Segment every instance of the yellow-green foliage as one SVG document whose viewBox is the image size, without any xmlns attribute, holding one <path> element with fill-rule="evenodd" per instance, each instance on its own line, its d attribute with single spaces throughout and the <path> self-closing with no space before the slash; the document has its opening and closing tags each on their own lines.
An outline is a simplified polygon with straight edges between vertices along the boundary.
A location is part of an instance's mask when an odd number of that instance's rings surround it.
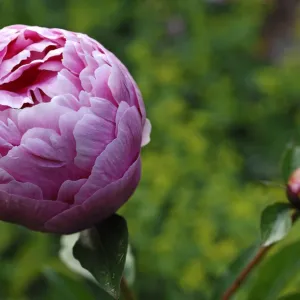
<svg viewBox="0 0 300 300">
<path fill-rule="evenodd" d="M 271 65 L 260 60 L 257 50 L 260 40 L 260 27 L 267 13 L 266 6 L 262 0 L 232 1 L 231 5 L 212 5 L 209 1 L 191 0 L 182 1 L 160 0 L 1 0 L 0 5 L 1 12 L 0 25 L 23 23 L 54 27 L 63 27 L 70 30 L 86 32 L 100 41 L 124 61 L 140 86 L 153 127 L 151 143 L 143 150 L 143 175 L 141 183 L 134 196 L 121 211 L 128 219 L 131 241 L 137 260 L 137 280 L 136 287 L 143 299 L 201 299 L 210 294 L 218 274 L 225 270 L 226 266 L 240 251 L 258 238 L 259 213 L 268 203 L 284 199 L 284 191 L 265 187 L 258 180 L 280 180 L 278 163 L 285 145 L 296 132 L 295 127 L 300 122 L 299 105 L 300 87 L 299 83 L 300 67 L 299 54 L 292 53 L 279 64 Z M 45 285 L 40 276 L 45 266 L 50 266 L 69 277 L 73 276 L 53 257 L 57 247 L 57 238 L 29 232 L 10 225 L 0 224 L 0 250 L 2 254 L 0 273 L 0 299 L 46 299 L 47 289 L 41 289 Z"/>
</svg>

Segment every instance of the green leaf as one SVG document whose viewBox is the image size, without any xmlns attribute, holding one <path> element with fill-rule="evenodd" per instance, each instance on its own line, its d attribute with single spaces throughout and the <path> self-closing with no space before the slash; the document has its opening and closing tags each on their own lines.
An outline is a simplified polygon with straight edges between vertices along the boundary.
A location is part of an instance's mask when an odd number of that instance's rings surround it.
<svg viewBox="0 0 300 300">
<path fill-rule="evenodd" d="M 294 293 L 296 294 L 292 294 L 284 296 L 278 299 L 281 300 L 299 300 L 300 298 L 300 293 Z"/>
<path fill-rule="evenodd" d="M 120 291 L 120 282 L 123 274 L 128 243 L 128 234 L 127 225 L 125 219 L 118 215 L 114 215 L 106 220 L 98 224 L 93 228 L 82 232 L 80 237 L 73 249 L 74 257 L 78 259 L 82 266 L 84 268 L 91 272 L 99 284 L 99 286 L 115 299 L 119 299 Z"/>
<path fill-rule="evenodd" d="M 294 144 L 290 144 L 285 151 L 282 161 L 282 175 L 284 179 L 285 182 L 288 182 L 288 180 L 292 172 L 296 169 L 300 167 L 300 146 L 295 146 Z"/>
<path fill-rule="evenodd" d="M 246 249 L 245 249 L 238 255 L 236 259 L 232 261 L 225 273 L 220 276 L 217 280 L 215 285 L 216 287 L 212 294 L 211 298 L 210 299 L 212 300 L 221 299 L 223 294 L 227 289 L 234 281 L 238 275 L 247 264 L 253 259 L 257 252 L 260 246 L 258 242 L 257 244 L 251 246 Z"/>
<path fill-rule="evenodd" d="M 46 268 L 43 272 L 50 285 L 51 297 L 50 299 L 78 300 L 84 299 L 87 300 L 94 300 L 95 296 L 92 293 L 84 283 L 85 282 L 79 282 L 71 279 L 66 276 L 60 275 L 50 268 Z"/>
<path fill-rule="evenodd" d="M 11 283 L 9 286 L 10 290 L 9 293 L 11 298 L 16 299 L 21 297 L 32 283 L 38 278 L 43 268 L 49 257 L 50 243 L 50 239 L 46 235 L 39 233 L 29 234 L 25 243 L 18 250 L 14 259 L 14 264 L 12 268 L 11 266 L 9 277 L 8 277 Z"/>
<path fill-rule="evenodd" d="M 266 262 L 257 269 L 257 276 L 256 276 L 249 293 L 248 300 L 272 300 L 277 299 L 281 292 L 286 286 L 295 276 L 299 272 L 300 264 L 300 242 L 296 242 L 282 249 L 278 252 L 267 259 Z"/>
<path fill-rule="evenodd" d="M 291 208 L 290 204 L 286 203 L 275 203 L 265 208 L 261 216 L 261 221 L 260 225 L 262 246 L 268 246 L 279 241 L 285 237 L 290 230 L 292 226 L 292 222 L 290 212 Z"/>
</svg>

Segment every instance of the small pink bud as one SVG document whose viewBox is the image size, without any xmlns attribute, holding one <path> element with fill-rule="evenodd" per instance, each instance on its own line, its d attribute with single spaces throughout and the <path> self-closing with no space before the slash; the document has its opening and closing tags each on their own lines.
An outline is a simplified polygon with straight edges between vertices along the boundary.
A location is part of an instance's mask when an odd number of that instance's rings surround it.
<svg viewBox="0 0 300 300">
<path fill-rule="evenodd" d="M 292 205 L 298 209 L 300 209 L 300 168 L 298 168 L 291 175 L 287 184 L 287 189 L 286 191 L 288 199 Z"/>
</svg>

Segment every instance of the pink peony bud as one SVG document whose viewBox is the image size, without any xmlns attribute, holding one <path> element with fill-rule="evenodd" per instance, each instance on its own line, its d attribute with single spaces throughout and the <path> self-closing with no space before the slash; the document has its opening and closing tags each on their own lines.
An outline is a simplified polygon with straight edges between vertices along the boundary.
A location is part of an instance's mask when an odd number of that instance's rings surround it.
<svg viewBox="0 0 300 300">
<path fill-rule="evenodd" d="M 287 190 L 287 196 L 291 204 L 295 207 L 299 209 L 300 209 L 300 168 L 294 171 L 289 179 L 288 184 L 287 182 L 287 187 L 286 192 Z"/>
<path fill-rule="evenodd" d="M 6 221 L 23 225 L 34 230 L 61 233 L 72 233 L 89 227 L 114 213 L 131 196 L 138 184 L 140 177 L 140 147 L 148 142 L 151 128 L 150 123 L 146 118 L 144 105 L 139 89 L 126 68 L 115 56 L 96 41 L 83 34 L 55 29 L 15 25 L 0 29 L 0 219 Z"/>
</svg>

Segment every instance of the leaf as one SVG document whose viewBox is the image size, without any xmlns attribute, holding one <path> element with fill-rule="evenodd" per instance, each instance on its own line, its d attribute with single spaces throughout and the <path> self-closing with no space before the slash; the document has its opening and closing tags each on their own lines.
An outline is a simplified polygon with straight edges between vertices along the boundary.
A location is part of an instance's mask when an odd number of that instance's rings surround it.
<svg viewBox="0 0 300 300">
<path fill-rule="evenodd" d="M 257 244 L 251 246 L 245 249 L 238 255 L 236 259 L 232 261 L 225 273 L 221 275 L 219 279 L 218 278 L 215 285 L 216 287 L 210 299 L 212 300 L 221 299 L 223 294 L 227 289 L 234 281 L 238 275 L 247 264 L 253 259 L 257 252 L 260 246 L 258 242 Z"/>
<path fill-rule="evenodd" d="M 274 243 L 279 241 L 285 237 L 290 230 L 292 226 L 292 222 L 290 213 L 291 207 L 288 203 L 275 203 L 265 208 L 261 216 L 261 221 L 260 225 L 262 246 L 268 246 Z"/>
<path fill-rule="evenodd" d="M 286 149 L 283 156 L 282 163 L 282 175 L 284 179 L 285 183 L 286 181 L 287 183 L 292 172 L 296 169 L 300 167 L 300 146 L 296 146 L 293 144 L 289 144 Z"/>
<path fill-rule="evenodd" d="M 249 293 L 248 300 L 272 300 L 277 299 L 283 289 L 294 277 L 298 273 L 300 265 L 300 242 L 296 242 L 280 250 L 280 251 L 268 258 L 264 264 L 258 268 L 256 276 Z"/>
<path fill-rule="evenodd" d="M 128 234 L 127 225 L 125 219 L 118 215 L 114 215 L 98 224 L 93 228 L 82 232 L 80 237 L 73 249 L 74 257 L 78 259 L 83 268 L 84 268 L 91 272 L 98 282 L 100 287 L 113 297 L 115 299 L 119 299 L 120 291 L 120 283 L 124 268 L 126 255 L 128 244 Z"/>
<path fill-rule="evenodd" d="M 279 297 L 279 300 L 299 300 L 300 298 L 300 293 L 294 293 L 296 294 L 292 294 L 284 296 L 283 295 L 280 299 Z"/>
<path fill-rule="evenodd" d="M 61 275 L 57 273 L 52 269 L 48 267 L 43 272 L 45 276 L 49 283 L 51 292 L 51 299 L 77 300 L 85 299 L 86 300 L 94 300 L 95 298 L 94 296 L 84 283 L 79 282 L 65 276 Z"/>
<path fill-rule="evenodd" d="M 281 183 L 275 182 L 264 180 L 260 180 L 259 183 L 264 186 L 270 188 L 274 188 L 285 189 L 285 185 L 284 185 Z"/>
</svg>

